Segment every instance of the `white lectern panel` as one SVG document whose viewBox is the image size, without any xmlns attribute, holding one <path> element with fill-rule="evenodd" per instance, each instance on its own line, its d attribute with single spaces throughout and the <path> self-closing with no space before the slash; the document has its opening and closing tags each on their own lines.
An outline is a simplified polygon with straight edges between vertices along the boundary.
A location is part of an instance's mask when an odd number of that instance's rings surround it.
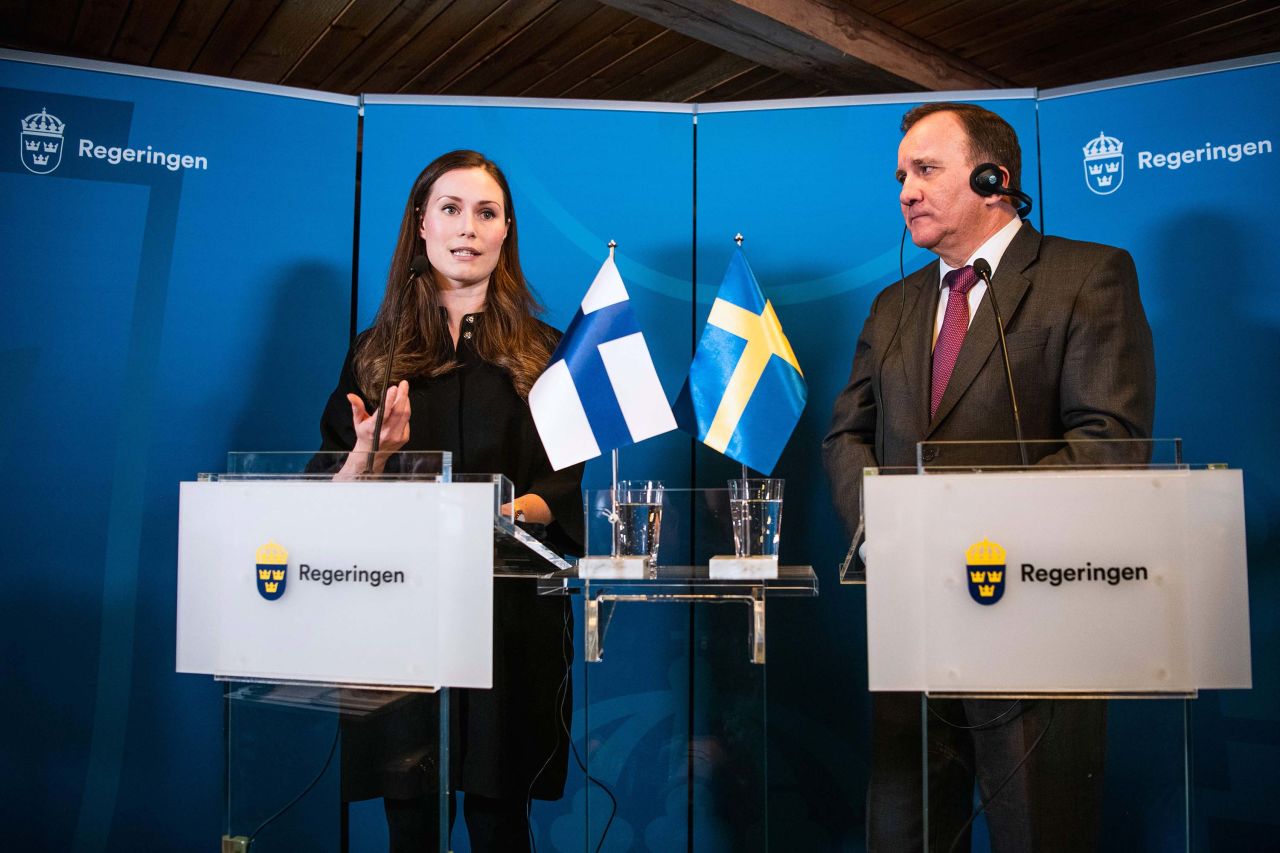
<svg viewBox="0 0 1280 853">
<path fill-rule="evenodd" d="M 1204 688 L 1247 687 L 1251 684 L 1241 476 L 1239 471 L 1066 471 L 870 476 L 865 479 L 870 689 L 945 692 L 1188 692 Z"/>
<path fill-rule="evenodd" d="M 179 549 L 177 671 L 248 678 L 404 686 L 491 687 L 494 485 L 482 483 L 223 481 L 181 484 Z"/>
</svg>

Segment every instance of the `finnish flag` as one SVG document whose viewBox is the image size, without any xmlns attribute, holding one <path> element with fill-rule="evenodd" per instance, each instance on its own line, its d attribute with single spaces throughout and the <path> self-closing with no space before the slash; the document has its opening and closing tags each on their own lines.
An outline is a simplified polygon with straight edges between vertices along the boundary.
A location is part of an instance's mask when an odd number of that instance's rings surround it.
<svg viewBox="0 0 1280 853">
<path fill-rule="evenodd" d="M 600 455 L 603 451 L 618 448 L 676 429 L 676 423 L 611 253 L 597 274 L 545 371 L 531 388 L 528 400 L 535 424 L 553 468 L 557 470 Z"/>
</svg>

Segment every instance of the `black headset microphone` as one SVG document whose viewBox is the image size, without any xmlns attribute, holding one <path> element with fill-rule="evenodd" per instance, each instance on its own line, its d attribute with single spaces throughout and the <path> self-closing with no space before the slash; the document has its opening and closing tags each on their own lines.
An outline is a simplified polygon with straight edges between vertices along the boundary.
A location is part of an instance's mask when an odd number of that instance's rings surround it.
<svg viewBox="0 0 1280 853">
<path fill-rule="evenodd" d="M 1019 190 L 1004 186 L 1004 176 L 998 164 L 988 162 L 978 165 L 970 175 L 970 186 L 978 194 L 985 197 L 1004 196 L 1017 199 L 1016 212 L 1020 219 L 1026 219 L 1029 215 L 1033 206 L 1031 197 Z"/>
<path fill-rule="evenodd" d="M 391 339 L 379 395 L 376 402 L 377 410 L 371 450 L 367 460 L 365 474 L 373 473 L 374 460 L 380 447 L 381 430 L 386 407 L 385 402 L 387 391 L 390 384 L 392 367 L 398 343 L 398 330 L 399 326 L 398 322 L 393 325 L 391 332 Z M 424 256 L 418 255 L 411 260 L 409 267 L 409 275 L 406 281 L 406 288 L 418 277 L 430 269 L 430 264 Z"/>
</svg>

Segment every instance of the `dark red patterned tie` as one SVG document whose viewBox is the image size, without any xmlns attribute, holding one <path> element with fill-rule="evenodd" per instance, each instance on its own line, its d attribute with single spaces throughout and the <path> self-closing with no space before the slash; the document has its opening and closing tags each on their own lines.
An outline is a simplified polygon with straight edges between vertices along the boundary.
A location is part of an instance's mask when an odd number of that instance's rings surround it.
<svg viewBox="0 0 1280 853">
<path fill-rule="evenodd" d="M 948 272 L 943 281 L 950 288 L 942 326 L 935 345 L 933 356 L 930 413 L 931 419 L 935 416 L 956 362 L 969 324 L 968 292 L 979 280 L 971 265 Z"/>
</svg>

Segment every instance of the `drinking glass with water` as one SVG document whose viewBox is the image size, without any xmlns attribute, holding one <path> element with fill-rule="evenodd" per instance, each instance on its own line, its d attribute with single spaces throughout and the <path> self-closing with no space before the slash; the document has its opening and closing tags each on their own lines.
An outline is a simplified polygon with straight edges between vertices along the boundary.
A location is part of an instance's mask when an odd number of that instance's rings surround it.
<svg viewBox="0 0 1280 853">
<path fill-rule="evenodd" d="M 617 483 L 614 494 L 613 539 L 613 557 L 648 557 L 651 566 L 656 564 L 662 517 L 663 483 L 659 481 L 639 480 L 624 480 Z"/>
<path fill-rule="evenodd" d="M 733 530 L 736 557 L 778 557 L 784 480 L 778 479 L 729 479 L 730 512 Z"/>
</svg>

